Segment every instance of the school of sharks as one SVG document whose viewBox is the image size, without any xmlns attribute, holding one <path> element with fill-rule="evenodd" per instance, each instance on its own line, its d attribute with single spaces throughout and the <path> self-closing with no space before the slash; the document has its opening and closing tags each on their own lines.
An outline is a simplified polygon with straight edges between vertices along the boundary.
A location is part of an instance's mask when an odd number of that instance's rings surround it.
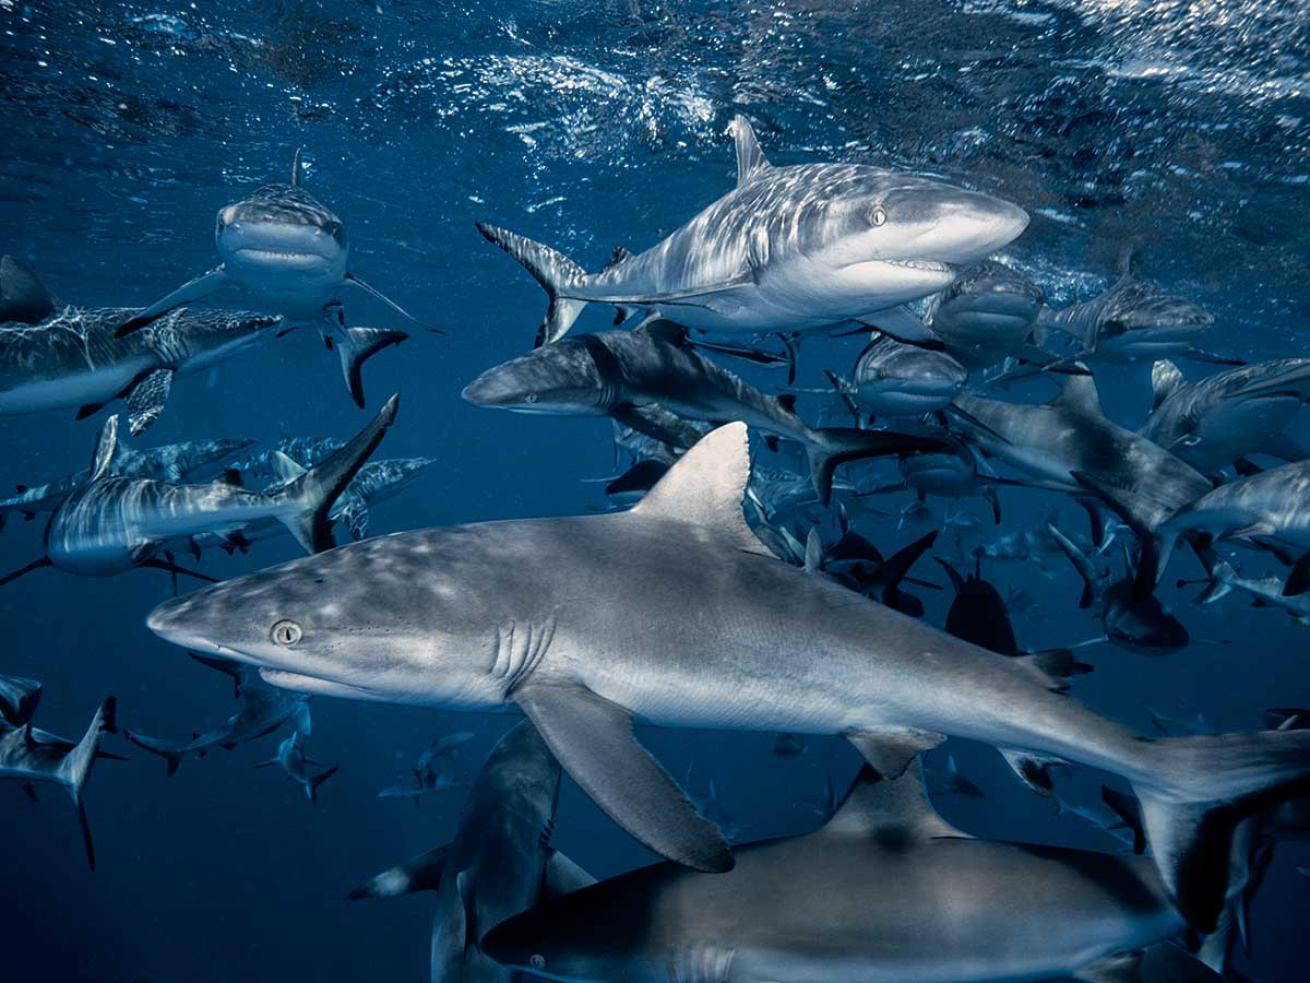
<svg viewBox="0 0 1310 983">
<path fill-rule="evenodd" d="M 49 703 L 33 646 L 7 645 L 0 670 L 0 777 L 32 797 L 68 795 L 90 866 L 131 865 L 133 844 L 93 840 L 96 783 L 113 783 L 113 760 L 137 754 L 162 758 L 161 777 L 252 741 L 307 801 L 328 795 L 337 765 L 314 758 L 310 708 L 329 698 L 520 716 L 476 769 L 471 730 L 438 735 L 405 779 L 378 794 L 462 810 L 455 839 L 340 888 L 354 900 L 432 891 L 431 980 L 727 983 L 1093 981 L 1168 983 L 1242 978 L 1234 962 L 1257 933 L 1252 906 L 1283 841 L 1310 836 L 1310 711 L 1296 692 L 1243 732 L 1167 725 L 1147 734 L 1091 709 L 1078 692 L 1103 659 L 1173 656 L 1169 670 L 1185 674 L 1199 616 L 1243 602 L 1310 624 L 1310 456 L 1290 430 L 1310 394 L 1310 357 L 1245 362 L 1208 340 L 1212 314 L 1154 282 L 1128 244 L 1107 289 L 1060 306 L 1007 252 L 1030 224 L 1025 205 L 912 170 L 839 160 L 773 163 L 745 114 L 724 130 L 724 171 L 735 149 L 735 178 L 714 201 L 668 203 L 666 237 L 575 260 L 545 242 L 541 221 L 498 201 L 467 235 L 470 250 L 499 248 L 502 277 L 530 276 L 544 292 L 544 315 L 524 311 L 513 356 L 468 378 L 432 377 L 450 399 L 524 415 L 519 433 L 530 443 L 537 415 L 609 419 L 617 467 L 573 513 L 371 534 L 370 511 L 443 458 L 385 456 L 389 431 L 423 427 L 398 395 L 365 389 L 372 359 L 426 358 L 473 327 L 411 306 L 400 283 L 352 257 L 348 200 L 325 205 L 294 145 L 263 187 L 236 189 L 217 214 L 213 265 L 181 285 L 132 283 L 118 308 L 58 304 L 16 242 L 0 266 L 0 416 L 42 414 L 52 428 L 85 419 L 87 467 L 65 474 L 30 474 L 0 502 L 0 521 L 43 523 L 40 555 L 11 557 L 0 586 L 153 569 L 172 595 L 152 610 L 124 611 L 232 691 L 232 713 L 179 739 L 142 729 L 150 715 L 107 694 L 79 736 L 41 730 Z M 233 357 L 270 359 L 289 334 L 314 334 L 339 367 L 347 399 L 362 409 L 352 431 L 265 443 L 196 431 L 185 443 L 151 443 L 172 391 Z M 642 745 L 645 728 L 772 733 L 779 761 L 845 739 L 861 759 L 815 802 L 810 832 L 764 840 L 742 833 L 711 793 L 695 792 Z M 964 742 L 991 749 L 1023 794 L 1105 834 L 1102 850 L 1013 841 L 956 827 L 935 810 L 944 797 L 987 798 L 989 779 L 943 754 Z M 1020 644 L 1003 563 L 1037 563 L 1060 583 L 1053 607 L 1093 612 L 1101 635 L 1042 650 Z M 565 776 L 655 862 L 598 881 L 585 854 L 552 842 Z M 951 511 L 974 499 L 997 524 L 1018 495 L 1038 496 L 1051 512 L 974 549 L 957 549 Z M 1154 397 L 1134 431 L 1103 412 L 1097 382 L 1148 372 Z M 399 327 L 350 323 L 346 300 L 367 297 Z M 1195 582 L 1194 610 L 1170 609 L 1157 592 L 1175 581 Z M 264 567 L 265 542 L 283 535 L 304 555 Z M 206 570 L 214 552 L 244 561 L 247 572 L 222 581 Z M 1075 779 L 1095 782 L 1101 802 L 1079 805 L 1065 790 Z M 852 365 L 831 339 L 853 336 L 866 342 Z M 949 599 L 944 620 L 924 606 L 927 594 Z"/>
</svg>

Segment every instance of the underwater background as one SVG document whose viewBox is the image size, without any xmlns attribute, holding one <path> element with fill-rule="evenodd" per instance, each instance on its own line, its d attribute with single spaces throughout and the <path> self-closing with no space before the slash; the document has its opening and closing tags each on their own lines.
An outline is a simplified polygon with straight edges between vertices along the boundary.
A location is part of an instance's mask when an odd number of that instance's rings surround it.
<svg viewBox="0 0 1310 983">
<path fill-rule="evenodd" d="M 476 2 L 0 3 L 0 249 L 28 261 L 62 304 L 138 307 L 213 264 L 213 212 L 263 183 L 286 180 L 296 148 L 303 148 L 308 188 L 348 223 L 357 272 L 449 337 L 418 333 L 365 368 L 370 411 L 399 391 L 401 413 L 377 458 L 429 455 L 437 462 L 396 498 L 374 508 L 370 532 L 606 508 L 598 479 L 616 471 L 609 421 L 496 414 L 461 401 L 459 390 L 483 369 L 529 348 L 542 306 L 540 288 L 474 231 L 475 218 L 510 225 L 597 269 L 615 246 L 646 247 L 731 186 L 735 170 L 727 121 L 746 113 L 774 163 L 847 159 L 927 172 L 1023 205 L 1034 221 L 1005 255 L 1041 285 L 1053 307 L 1104 288 L 1125 243 L 1134 244 L 1141 273 L 1215 313 L 1207 347 L 1244 360 L 1303 354 L 1310 293 L 1310 9 L 1306 2 L 802 2 Z M 254 770 L 280 738 L 188 760 L 169 778 L 161 760 L 111 737 L 105 746 L 130 760 L 98 764 L 87 797 L 100 868 L 88 873 L 72 810 L 55 790 L 33 806 L 15 784 L 0 785 L 0 978 L 19 981 L 427 980 L 432 896 L 354 904 L 345 892 L 380 869 L 451 838 L 462 802 L 460 788 L 411 801 L 376 794 L 408 780 L 415 759 L 440 733 L 473 730 L 450 775 L 470 779 L 511 718 L 316 699 L 311 754 L 340 768 L 313 805 L 275 769 Z M 123 726 L 179 738 L 216 725 L 233 710 L 229 683 L 146 630 L 143 617 L 172 592 L 167 574 L 143 570 L 99 580 L 41 571 L 0 589 L 0 671 L 43 679 L 42 727 L 78 734 L 101 698 L 116 694 Z M 1306 627 L 1234 599 L 1200 609 L 1171 574 L 1160 594 L 1193 633 L 1188 650 L 1155 660 L 1103 644 L 1080 652 L 1097 670 L 1074 684 L 1079 700 L 1135 728 L 1256 729 L 1265 707 L 1306 705 L 1310 690 Z M 313 332 L 300 330 L 175 385 L 165 414 L 137 447 L 204 437 L 350 436 L 368 419 L 347 398 L 336 361 Z M 843 789 L 858 760 L 841 739 L 810 738 L 800 756 L 776 756 L 773 735 L 644 730 L 642 740 L 737 839 L 753 840 L 812 828 L 827 780 Z M 954 741 L 928 758 L 940 768 L 949 754 L 986 795 L 937 797 L 946 818 L 978 835 L 1114 849 L 1122 844 L 1021 787 L 990 748 Z M 1254 907 L 1251 953 L 1239 962 L 1256 981 L 1305 980 L 1302 932 L 1310 921 L 1310 845 L 1283 842 Z M 1048 563 L 985 561 L 983 573 L 1009 593 L 1021 645 L 1032 648 L 1076 643 L 1100 630 L 1075 604 L 1082 583 L 1062 558 Z M 102 417 L 76 423 L 71 412 L 0 418 L 0 481 L 33 484 L 85 467 Z M 653 859 L 566 780 L 553 842 L 600 877 Z M 1055 505 L 1070 526 L 1083 518 L 1070 502 L 1005 488 L 999 528 L 980 499 L 955 510 L 937 551 L 948 558 L 1039 523 Z M 1135 429 L 1151 405 L 1148 363 L 1097 375 L 1108 414 Z M 823 367 L 846 372 L 864 341 L 853 337 L 803 346 L 800 385 L 821 386 Z M 207 555 L 200 569 L 223 578 L 299 555 L 286 536 L 235 556 Z M 898 528 L 899 499 L 888 499 L 889 518 L 860 525 L 886 552 L 943 523 L 945 505 Z M 12 522 L 0 534 L 5 570 L 40 555 L 42 522 Z M 347 302 L 351 324 L 404 327 L 392 312 L 364 297 Z M 768 390 L 785 384 L 779 372 L 732 366 Z M 937 625 L 951 594 L 920 591 Z M 805 416 L 837 415 L 832 399 L 807 397 Z M 594 310 L 579 327 L 599 331 L 610 313 Z M 1175 576 L 1199 575 L 1190 556 Z"/>
</svg>

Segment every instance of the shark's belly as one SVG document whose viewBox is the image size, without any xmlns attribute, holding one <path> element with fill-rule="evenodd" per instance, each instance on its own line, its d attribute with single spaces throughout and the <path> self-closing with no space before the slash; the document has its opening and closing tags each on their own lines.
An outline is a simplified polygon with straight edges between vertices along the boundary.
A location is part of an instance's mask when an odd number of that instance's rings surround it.
<svg viewBox="0 0 1310 983">
<path fill-rule="evenodd" d="M 79 368 L 62 375 L 51 373 L 6 377 L 0 385 L 0 414 L 21 414 L 68 407 L 77 407 L 109 400 L 120 393 L 153 364 L 151 357 L 146 355 L 99 369 Z"/>
</svg>

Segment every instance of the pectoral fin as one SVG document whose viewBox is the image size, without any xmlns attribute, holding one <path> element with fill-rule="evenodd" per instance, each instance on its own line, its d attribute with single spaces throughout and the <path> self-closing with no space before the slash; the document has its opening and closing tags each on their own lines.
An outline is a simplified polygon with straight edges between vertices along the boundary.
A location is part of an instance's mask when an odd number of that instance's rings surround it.
<svg viewBox="0 0 1310 983">
<path fill-rule="evenodd" d="M 543 873 L 542 898 L 553 899 L 596 883 L 596 879 L 570 858 L 561 852 L 551 849 L 548 853 Z"/>
<path fill-rule="evenodd" d="M 858 319 L 861 323 L 903 342 L 923 347 L 945 348 L 942 339 L 915 314 L 904 305 L 871 314 Z"/>
<path fill-rule="evenodd" d="M 121 338 L 145 326 L 173 309 L 190 304 L 213 293 L 229 282 L 229 278 L 222 265 L 186 283 L 150 306 L 139 311 L 116 329 L 115 336 Z"/>
<path fill-rule="evenodd" d="M 160 368 L 146 374 L 133 385 L 127 395 L 126 400 L 129 412 L 129 430 L 132 436 L 138 436 L 151 426 L 161 415 L 170 391 L 174 373 L 172 369 Z"/>
<path fill-rule="evenodd" d="M 435 326 L 427 324 L 417 319 L 396 302 L 392 300 L 376 288 L 363 281 L 356 276 L 348 273 L 345 277 L 347 283 L 356 287 L 362 291 L 390 308 L 409 321 L 434 333 L 441 334 L 447 334 L 444 330 Z"/>
<path fill-rule="evenodd" d="M 534 684 L 530 682 L 514 692 L 514 700 L 536 727 L 552 752 L 581 788 L 614 820 L 643 844 L 665 857 L 701 871 L 722 872 L 731 869 L 734 862 L 729 846 L 716 826 L 699 815 L 688 798 L 653 757 L 634 739 L 632 712 L 579 686 L 563 684 Z"/>
</svg>

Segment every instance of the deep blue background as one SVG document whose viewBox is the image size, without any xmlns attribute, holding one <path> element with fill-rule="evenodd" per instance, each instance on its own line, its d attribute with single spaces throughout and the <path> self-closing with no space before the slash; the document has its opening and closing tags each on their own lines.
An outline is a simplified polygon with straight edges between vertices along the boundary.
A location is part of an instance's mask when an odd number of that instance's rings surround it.
<svg viewBox="0 0 1310 983">
<path fill-rule="evenodd" d="M 508 416 L 463 404 L 457 392 L 479 370 L 526 348 L 544 305 L 536 284 L 471 228 L 480 217 L 551 242 L 594 269 L 617 243 L 643 248 L 728 187 L 735 169 L 724 127 L 735 110 L 750 114 L 774 160 L 855 159 L 930 170 L 1023 203 L 1035 221 L 1011 254 L 1060 301 L 1102 287 L 1123 241 L 1139 243 L 1144 272 L 1208 305 L 1218 317 L 1210 346 L 1247 357 L 1300 353 L 1307 294 L 1306 20 L 1304 4 L 1224 3 L 1154 15 L 1131 4 L 985 3 L 427 3 L 27 4 L 0 1 L 0 249 L 28 259 L 65 303 L 143 305 L 213 264 L 213 213 L 266 180 L 284 180 L 297 145 L 310 163 L 308 186 L 347 221 L 357 272 L 451 336 L 418 336 L 367 367 L 370 407 L 399 390 L 402 413 L 380 456 L 434 455 L 440 463 L 373 518 L 373 532 L 484 519 L 579 512 L 603 504 L 585 478 L 611 473 L 607 423 Z M 472 727 L 479 735 L 457 770 L 471 775 L 508 720 L 324 700 L 314 703 L 313 756 L 342 766 L 313 808 L 274 772 L 250 770 L 277 742 L 187 762 L 172 780 L 150 755 L 98 766 L 88 796 L 101 870 L 87 873 L 70 807 L 52 791 L 35 807 L 14 787 L 0 787 L 0 934 L 6 979 L 151 981 L 426 979 L 431 898 L 348 904 L 344 892 L 377 869 L 450 838 L 461 802 L 455 793 L 411 803 L 379 798 L 437 733 Z M 166 577 L 149 571 L 93 581 L 43 571 L 0 591 L 0 669 L 45 680 L 41 726 L 78 734 L 103 695 L 117 693 L 127 726 L 178 737 L 215 724 L 232 710 L 226 682 L 147 633 L 143 616 L 170 592 Z M 1099 646 L 1077 698 L 1145 730 L 1152 711 L 1232 729 L 1258 727 L 1262 707 L 1307 702 L 1304 628 L 1233 599 L 1204 611 L 1165 591 L 1202 644 L 1160 661 Z M 366 418 L 347 400 L 334 357 L 303 332 L 178 383 L 149 444 L 203 436 L 350 435 Z M 711 777 L 746 839 L 805 829 L 815 821 L 804 800 L 853 773 L 854 754 L 835 740 L 812 740 L 809 755 L 781 761 L 765 735 L 647 732 L 647 743 L 700 794 Z M 977 834 L 1112 847 L 1109 840 L 1015 787 L 992 751 L 955 747 L 962 768 L 989 791 L 982 803 L 943 799 L 943 812 Z M 1309 905 L 1303 845 L 1284 845 L 1256 909 L 1256 978 L 1293 981 Z M 0 478 L 32 483 L 85 466 L 100 419 L 74 424 L 71 412 L 0 420 Z M 1021 644 L 1039 648 L 1095 634 L 1068 568 L 993 564 L 991 578 L 1036 600 L 1018 619 Z M 566 782 L 555 842 L 601 876 L 648 858 Z M 1112 416 L 1135 427 L 1150 402 L 1144 365 L 1100 378 Z M 808 345 L 804 381 L 850 366 L 858 340 Z M 37 555 L 42 524 L 15 523 L 0 536 L 4 568 Z M 210 574 L 229 575 L 295 555 L 285 540 L 241 558 L 205 558 Z M 1033 525 L 1057 501 L 1005 491 L 1006 531 Z M 352 324 L 393 324 L 392 314 L 363 299 L 348 306 Z M 864 530 L 881 544 L 896 547 L 921 531 L 885 522 Z M 599 329 L 609 313 L 589 312 L 582 326 Z M 984 518 L 975 539 L 997 535 Z"/>
</svg>

